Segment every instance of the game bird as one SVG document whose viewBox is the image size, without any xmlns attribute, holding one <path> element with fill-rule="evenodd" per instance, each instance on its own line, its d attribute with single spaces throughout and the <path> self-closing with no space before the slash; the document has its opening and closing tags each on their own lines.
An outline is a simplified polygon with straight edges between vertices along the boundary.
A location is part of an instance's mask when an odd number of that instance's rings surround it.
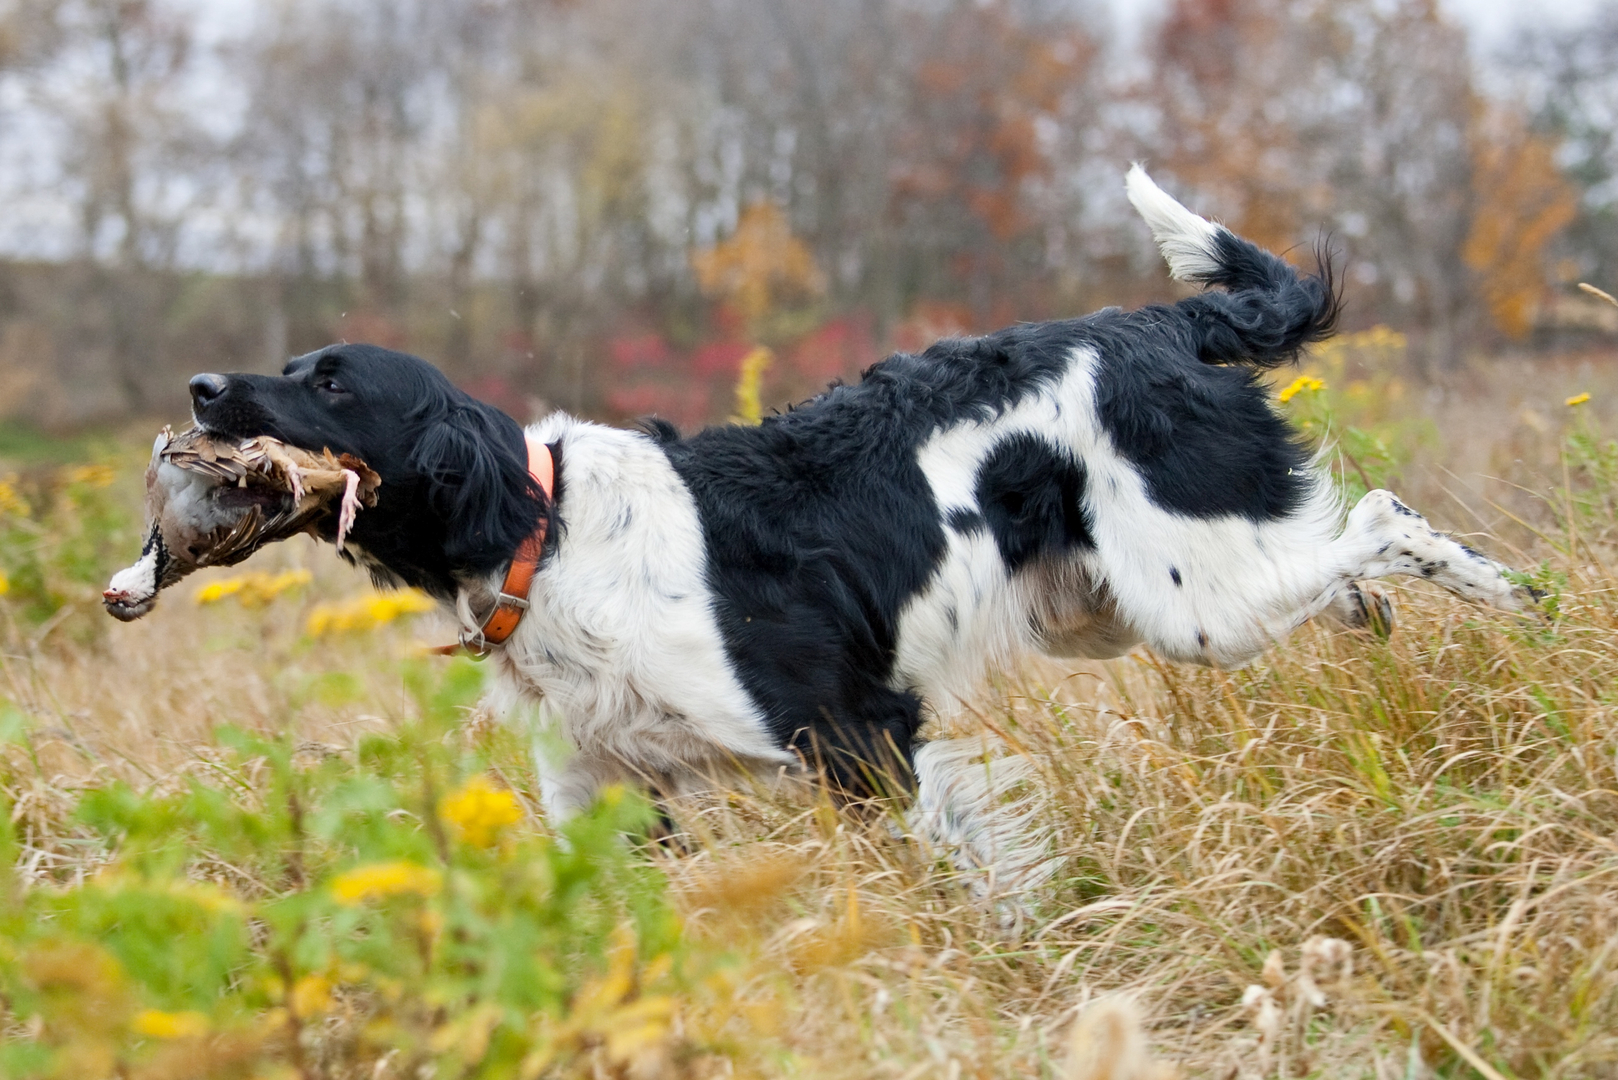
<svg viewBox="0 0 1618 1080">
<path fill-rule="evenodd" d="M 334 541 L 341 550 L 359 511 L 376 505 L 380 476 L 354 455 L 302 449 L 263 435 L 244 439 L 223 438 L 194 427 L 178 434 L 166 426 L 156 439 L 146 476 L 148 532 L 139 560 L 113 577 L 102 598 L 110 615 L 127 622 L 149 613 L 159 593 L 199 568 L 239 564 L 263 546 L 303 532 Z"/>
</svg>

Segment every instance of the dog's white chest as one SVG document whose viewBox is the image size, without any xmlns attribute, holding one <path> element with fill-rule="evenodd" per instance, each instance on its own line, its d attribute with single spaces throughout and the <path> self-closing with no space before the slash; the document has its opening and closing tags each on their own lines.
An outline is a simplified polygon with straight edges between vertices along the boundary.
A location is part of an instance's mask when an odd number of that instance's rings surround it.
<svg viewBox="0 0 1618 1080">
<path fill-rule="evenodd" d="M 727 659 L 706 577 L 706 556 L 696 505 L 659 448 L 645 436 L 555 416 L 535 430 L 545 442 L 563 442 L 562 525 L 555 552 L 536 577 L 526 616 L 505 650 L 502 668 L 525 692 L 542 694 L 568 742 L 577 748 L 655 772 L 729 758 L 766 760 L 783 757 Z"/>
</svg>

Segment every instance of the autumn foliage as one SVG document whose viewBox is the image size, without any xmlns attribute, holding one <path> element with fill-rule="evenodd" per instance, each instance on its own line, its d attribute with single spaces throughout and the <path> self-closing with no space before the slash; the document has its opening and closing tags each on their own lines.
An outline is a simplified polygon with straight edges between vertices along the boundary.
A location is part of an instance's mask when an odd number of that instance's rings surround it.
<svg viewBox="0 0 1618 1080">
<path fill-rule="evenodd" d="M 254 18 L 205 31 L 178 0 L 57 0 L 0 10 L 0 89 L 20 114 L 0 129 L 0 149 L 51 180 L 1 177 L 19 236 L 47 257 L 0 257 L 0 413 L 57 424 L 184 407 L 185 379 L 204 363 L 266 369 L 333 340 L 369 340 L 429 356 L 463 384 L 520 416 L 553 405 L 620 418 L 655 411 L 689 424 L 726 417 L 741 356 L 764 344 L 779 356 L 759 389 L 768 402 L 803 396 L 941 328 L 965 332 L 1163 297 L 1163 272 L 1119 191 L 1124 166 L 1141 159 L 1172 192 L 1266 246 L 1303 260 L 1325 236 L 1343 254 L 1350 323 L 1393 325 L 1412 337 L 1411 362 L 1433 373 L 1557 322 L 1555 262 L 1594 279 L 1618 276 L 1618 234 L 1600 81 L 1618 54 L 1618 32 L 1545 38 L 1513 59 L 1543 92 L 1533 99 L 1478 71 L 1508 62 L 1480 54 L 1447 8 L 1429 0 L 1170 0 L 1127 41 L 1089 6 L 1009 0 L 736 2 L 494 0 L 470 5 L 344 0 L 249 3 Z M 216 69 L 229 71 L 235 111 L 198 93 Z"/>
<path fill-rule="evenodd" d="M 763 322 L 772 311 L 787 304 L 801 303 L 817 295 L 825 285 L 810 248 L 793 234 L 784 213 L 773 202 L 761 201 L 744 209 L 733 233 L 723 241 L 692 253 L 691 264 L 704 294 L 731 305 L 750 328 L 763 329 Z"/>
<path fill-rule="evenodd" d="M 1575 216 L 1578 193 L 1556 166 L 1554 144 L 1546 136 L 1529 130 L 1513 113 L 1497 110 L 1482 115 L 1474 141 L 1474 205 L 1471 228 L 1463 250 L 1465 264 L 1478 275 L 1481 297 L 1497 327 L 1510 338 L 1521 339 L 1531 328 L 1535 311 L 1546 289 L 1546 250 Z"/>
</svg>

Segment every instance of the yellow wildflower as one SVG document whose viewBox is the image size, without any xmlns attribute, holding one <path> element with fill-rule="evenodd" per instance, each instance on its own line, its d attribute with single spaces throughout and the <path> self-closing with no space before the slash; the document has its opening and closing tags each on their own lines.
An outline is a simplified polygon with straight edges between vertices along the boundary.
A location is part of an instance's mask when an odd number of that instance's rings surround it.
<svg viewBox="0 0 1618 1080">
<path fill-rule="evenodd" d="M 11 588 L 10 577 L 0 570 L 0 597 L 8 594 Z"/>
<path fill-rule="evenodd" d="M 1324 389 L 1326 384 L 1320 378 L 1307 375 L 1300 375 L 1289 385 L 1278 393 L 1278 398 L 1281 403 L 1287 403 L 1300 392 L 1312 392 Z"/>
<path fill-rule="evenodd" d="M 306 624 L 306 632 L 314 638 L 336 633 L 348 633 L 366 631 L 393 621 L 401 616 L 426 612 L 433 609 L 434 601 L 419 590 L 407 589 L 395 592 L 361 595 L 339 603 L 318 605 L 310 614 Z"/>
<path fill-rule="evenodd" d="M 330 981 L 319 975 L 306 975 L 296 981 L 289 997 L 292 1013 L 301 1018 L 310 1017 L 327 1011 L 331 1004 Z"/>
<path fill-rule="evenodd" d="M 610 1015 L 610 1023 L 604 1024 L 605 1048 L 609 1060 L 628 1064 L 659 1045 L 668 1035 L 676 1009 L 676 1001 L 668 995 L 656 995 L 642 998 L 617 1009 Z"/>
<path fill-rule="evenodd" d="M 218 885 L 192 881 L 170 882 L 164 889 L 170 896 L 190 901 L 208 913 L 218 915 L 241 916 L 246 912 L 243 903 Z M 119 877 L 105 877 L 109 884 L 118 881 Z M 104 879 L 98 874 L 98 880 Z"/>
<path fill-rule="evenodd" d="M 30 506 L 17 490 L 16 486 L 17 478 L 16 474 L 10 474 L 0 481 L 0 512 L 11 515 L 22 516 L 28 516 L 31 511 Z"/>
<path fill-rule="evenodd" d="M 200 606 L 213 604 L 239 591 L 239 582 L 233 579 L 226 580 L 210 583 L 200 588 L 194 596 L 194 601 Z"/>
<path fill-rule="evenodd" d="M 1346 341 L 1352 347 L 1393 351 L 1403 350 L 1408 343 L 1405 335 L 1383 324 L 1379 324 L 1366 331 L 1346 335 Z"/>
<path fill-rule="evenodd" d="M 1569 397 L 1565 400 L 1565 404 L 1570 407 L 1575 407 L 1586 403 L 1591 400 L 1591 393 L 1585 392 Z"/>
<path fill-rule="evenodd" d="M 453 826 L 463 840 L 478 847 L 490 847 L 497 841 L 501 830 L 522 820 L 523 811 L 515 795 L 508 789 L 496 788 L 480 775 L 470 780 L 458 791 L 444 798 L 440 805 L 441 816 Z"/>
<path fill-rule="evenodd" d="M 402 895 L 417 895 L 425 897 L 435 896 L 441 886 L 441 875 L 434 869 L 403 860 L 370 864 L 350 870 L 340 875 L 332 882 L 331 889 L 338 902 L 353 907 L 370 900 Z"/>
<path fill-rule="evenodd" d="M 65 469 L 61 474 L 62 481 L 67 484 L 82 484 L 101 489 L 109 486 L 116 480 L 116 472 L 112 467 L 104 464 L 74 465 Z"/>
<path fill-rule="evenodd" d="M 169 1040 L 196 1038 L 207 1034 L 210 1027 L 209 1019 L 203 1014 L 195 1011 L 169 1012 L 148 1009 L 135 1016 L 132 1027 L 136 1033 L 153 1038 Z"/>
<path fill-rule="evenodd" d="M 417 923 L 424 937 L 430 942 L 436 942 L 443 930 L 443 915 L 438 911 L 431 908 L 422 908 L 417 917 Z"/>
<path fill-rule="evenodd" d="M 540 1021 L 540 1048 L 525 1061 L 529 1075 L 537 1075 L 562 1050 L 600 1042 L 611 1065 L 633 1066 L 655 1054 L 672 1031 L 679 1003 L 670 995 L 651 992 L 655 984 L 666 977 L 672 965 L 660 957 L 637 973 L 637 947 L 633 929 L 621 925 L 613 931 L 608 956 L 608 971 L 585 981 L 575 996 L 567 1018 L 559 1022 L 544 1018 Z"/>
<path fill-rule="evenodd" d="M 309 570 L 295 569 L 272 575 L 264 572 L 253 572 L 209 583 L 196 592 L 194 600 L 199 606 L 213 604 L 229 597 L 236 597 L 245 608 L 267 606 L 283 593 L 307 584 L 313 579 Z"/>
<path fill-rule="evenodd" d="M 768 347 L 760 346 L 747 353 L 741 361 L 739 376 L 735 388 L 736 414 L 732 419 L 737 422 L 754 425 L 758 424 L 762 418 L 761 389 L 762 377 L 773 361 L 773 353 Z"/>
</svg>

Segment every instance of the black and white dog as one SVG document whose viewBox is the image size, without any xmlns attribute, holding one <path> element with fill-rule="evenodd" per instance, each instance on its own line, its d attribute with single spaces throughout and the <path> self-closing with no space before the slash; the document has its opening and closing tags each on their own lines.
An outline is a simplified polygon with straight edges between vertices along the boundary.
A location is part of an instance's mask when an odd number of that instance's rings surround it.
<svg viewBox="0 0 1618 1080">
<path fill-rule="evenodd" d="M 1221 288 L 1169 305 L 1021 326 L 885 359 L 863 376 L 757 426 L 717 426 L 685 439 L 664 422 L 624 431 L 553 413 L 528 431 L 553 450 L 558 479 L 551 499 L 528 476 L 524 431 L 506 415 L 461 393 L 426 362 L 367 345 L 335 345 L 290 361 L 282 377 L 198 375 L 192 382 L 196 421 L 225 436 L 270 435 L 302 447 L 355 454 L 381 473 L 380 503 L 354 523 L 347 545 L 379 580 L 423 587 L 475 628 L 487 613 L 515 550 L 544 517 L 550 536 L 521 626 L 495 657 L 498 708 L 531 708 L 568 753 L 540 761 L 546 806 L 554 817 L 577 811 L 605 782 L 631 778 L 673 792 L 720 772 L 819 769 L 839 791 L 855 795 L 912 785 L 933 833 L 983 863 L 1003 858 L 971 752 L 918 738 L 927 717 L 969 695 L 987 671 L 1029 652 L 1106 659 L 1142 643 L 1170 659 L 1232 668 L 1321 612 L 1363 624 L 1367 602 L 1355 579 L 1420 575 L 1466 598 L 1516 610 L 1526 599 L 1495 563 L 1436 531 L 1386 491 L 1372 491 L 1349 514 L 1270 400 L 1255 371 L 1293 360 L 1304 345 L 1330 335 L 1337 308 L 1328 261 L 1310 276 L 1177 204 L 1136 167 L 1126 185 L 1177 279 Z"/>
</svg>

